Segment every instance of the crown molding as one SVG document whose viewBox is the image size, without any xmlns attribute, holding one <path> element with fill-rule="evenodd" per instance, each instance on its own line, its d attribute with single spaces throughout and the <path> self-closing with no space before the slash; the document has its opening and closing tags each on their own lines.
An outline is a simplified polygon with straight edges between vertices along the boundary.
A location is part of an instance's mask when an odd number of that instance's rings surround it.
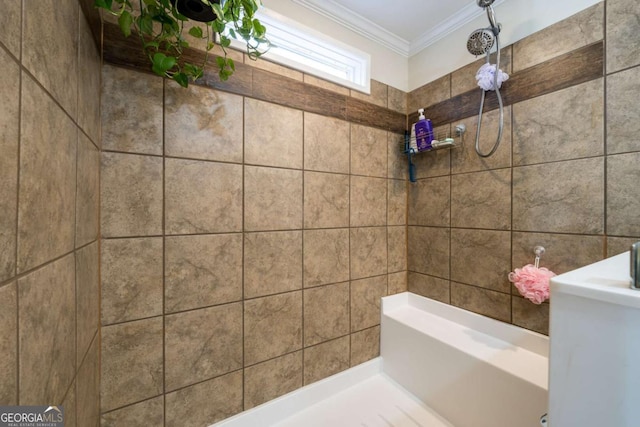
<svg viewBox="0 0 640 427">
<path fill-rule="evenodd" d="M 470 22 L 486 13 L 484 9 L 479 8 L 475 0 L 447 19 L 443 21 L 411 42 L 408 54 L 409 57 L 414 55 L 445 37 Z M 496 0 L 492 6 L 496 7 L 507 0 Z"/>
<path fill-rule="evenodd" d="M 394 34 L 347 8 L 331 0 L 292 0 L 292 1 L 341 25 L 356 33 L 381 45 L 407 58 L 412 56 L 445 37 L 485 13 L 483 9 L 479 8 L 475 0 L 447 19 L 432 28 L 414 40 L 410 42 Z M 494 8 L 507 0 L 496 0 L 493 4 Z"/>
<path fill-rule="evenodd" d="M 409 54 L 410 42 L 394 34 L 347 8 L 331 0 L 292 0 L 292 1 L 329 19 L 349 29 L 354 32 L 383 46 L 407 58 Z"/>
</svg>

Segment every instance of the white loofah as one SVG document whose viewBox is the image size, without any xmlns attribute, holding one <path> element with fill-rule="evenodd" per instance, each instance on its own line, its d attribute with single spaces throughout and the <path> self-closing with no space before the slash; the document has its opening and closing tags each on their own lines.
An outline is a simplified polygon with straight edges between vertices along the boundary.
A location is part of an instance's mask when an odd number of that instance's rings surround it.
<svg viewBox="0 0 640 427">
<path fill-rule="evenodd" d="M 476 79 L 479 87 L 486 91 L 495 90 L 494 85 L 494 75 L 496 68 L 496 64 L 486 64 L 486 63 L 480 67 L 476 74 Z M 508 74 L 503 72 L 502 70 L 498 70 L 497 83 L 499 89 L 503 82 L 509 79 Z"/>
</svg>

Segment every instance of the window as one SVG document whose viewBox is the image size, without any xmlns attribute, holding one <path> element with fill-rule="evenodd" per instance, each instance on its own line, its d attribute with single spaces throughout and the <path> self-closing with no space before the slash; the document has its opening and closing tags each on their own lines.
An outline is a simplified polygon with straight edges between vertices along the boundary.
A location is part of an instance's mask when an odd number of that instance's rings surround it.
<svg viewBox="0 0 640 427">
<path fill-rule="evenodd" d="M 267 29 L 267 36 L 274 46 L 265 54 L 264 58 L 301 71 L 368 94 L 370 93 L 370 55 L 309 28 L 263 7 L 255 15 Z M 232 47 L 244 48 L 243 41 L 232 41 Z"/>
</svg>

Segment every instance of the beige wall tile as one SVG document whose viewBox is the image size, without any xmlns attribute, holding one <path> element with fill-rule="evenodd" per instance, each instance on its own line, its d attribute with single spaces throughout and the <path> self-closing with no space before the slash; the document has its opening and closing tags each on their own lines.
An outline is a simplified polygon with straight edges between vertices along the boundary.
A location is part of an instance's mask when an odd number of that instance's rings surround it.
<svg viewBox="0 0 640 427">
<path fill-rule="evenodd" d="M 459 122 L 465 125 L 467 129 L 462 139 L 462 143 L 450 151 L 451 155 L 451 173 L 461 173 L 511 167 L 511 107 L 504 107 L 503 133 L 499 147 L 491 157 L 485 158 L 480 157 L 475 150 L 475 144 L 477 132 L 477 115 L 464 119 Z M 483 153 L 488 153 L 497 141 L 499 126 L 499 110 L 494 110 L 483 114 L 479 146 Z"/>
<path fill-rule="evenodd" d="M 378 357 L 380 353 L 380 326 L 375 327 L 358 332 L 351 335 L 351 349 L 350 353 L 351 365 L 352 367 Z"/>
<path fill-rule="evenodd" d="M 449 74 L 412 91 L 408 95 L 408 114 L 416 113 L 418 109 L 425 108 L 451 98 L 451 80 Z"/>
<path fill-rule="evenodd" d="M 64 425 L 68 427 L 77 427 L 78 418 L 77 413 L 78 408 L 77 407 L 76 384 L 76 380 L 74 380 L 73 383 L 67 392 L 62 402 L 62 405 L 64 409 Z"/>
<path fill-rule="evenodd" d="M 326 89 L 331 91 L 342 95 L 349 96 L 350 94 L 350 89 L 346 87 L 338 85 L 334 83 L 328 81 L 308 74 L 304 74 L 303 79 L 304 83 Z"/>
<path fill-rule="evenodd" d="M 164 355 L 165 359 L 165 390 L 169 391 L 225 374 L 238 369 L 242 368 L 243 351 L 242 334 L 242 303 L 236 303 L 202 309 L 166 316 L 165 325 Z"/>
<path fill-rule="evenodd" d="M 351 124 L 351 174 L 380 177 L 387 177 L 387 132 L 383 130 L 373 128 L 360 125 Z"/>
<path fill-rule="evenodd" d="M 312 170 L 341 173 L 349 173 L 350 169 L 350 143 L 351 127 L 348 122 L 332 118 L 304 112 L 304 168 L 308 170 Z"/>
<path fill-rule="evenodd" d="M 513 70 L 516 72 L 548 60 L 603 39 L 604 35 L 604 1 L 581 12 L 542 30 L 515 43 L 513 47 Z"/>
<path fill-rule="evenodd" d="M 509 323 L 511 320 L 511 295 L 454 282 L 451 282 L 451 304 L 464 309 Z"/>
<path fill-rule="evenodd" d="M 138 426 L 139 425 L 160 426 L 164 425 L 164 397 L 161 396 L 151 399 L 104 414 L 102 413 L 100 427 Z"/>
<path fill-rule="evenodd" d="M 604 259 L 604 236 L 598 236 L 534 233 L 523 233 L 513 232 L 512 237 L 512 269 L 519 268 L 527 264 L 534 264 L 535 257 L 534 250 L 536 246 L 543 246 L 545 251 L 540 260 L 540 266 L 545 267 L 557 274 L 561 274 Z M 517 289 L 513 287 L 513 293 L 518 293 Z"/>
<path fill-rule="evenodd" d="M 513 165 L 522 165 L 597 156 L 604 154 L 604 79 L 598 79 L 513 105 Z"/>
<path fill-rule="evenodd" d="M 3 13 L 0 17 L 0 41 L 12 54 L 18 58 L 20 57 L 21 34 L 22 12 L 22 0 L 2 0 Z"/>
<path fill-rule="evenodd" d="M 619 236 L 631 236 L 640 237 L 640 218 L 638 214 L 640 207 L 640 188 L 638 184 L 640 177 L 640 171 L 638 167 L 640 160 L 640 153 L 631 153 L 607 157 L 607 233 Z"/>
<path fill-rule="evenodd" d="M 301 111 L 245 97 L 245 162 L 251 164 L 301 169 L 303 165 L 303 118 Z"/>
<path fill-rule="evenodd" d="M 448 176 L 423 179 L 409 185 L 409 224 L 414 225 L 439 226 L 449 226 L 451 219 L 451 178 Z"/>
<path fill-rule="evenodd" d="M 606 40 L 607 44 L 606 55 L 607 73 L 611 73 L 640 63 L 640 23 L 638 19 L 640 16 L 640 6 L 635 0 L 608 0 L 606 4 Z"/>
<path fill-rule="evenodd" d="M 163 390 L 163 320 L 160 316 L 159 317 L 102 327 L 101 368 L 101 411 L 105 412 L 161 394 Z"/>
<path fill-rule="evenodd" d="M 333 229 L 331 230 L 308 230 L 304 231 L 304 253 L 303 257 L 304 273 L 304 287 L 308 287 L 340 282 L 349 281 L 349 229 Z"/>
<path fill-rule="evenodd" d="M 20 100 L 19 91 L 20 72 L 18 64 L 12 61 L 4 51 L 0 48 L 0 60 L 4 65 L 3 77 L 0 81 L 0 97 L 4 100 L 0 105 L 0 182 L 4 183 L 0 187 L 0 282 L 16 275 L 16 227 L 18 176 L 18 160 L 20 123 L 19 118 L 20 111 L 19 104 Z M 0 42 L 3 38 L 3 31 L 9 31 L 10 24 L 4 22 L 7 17 L 20 18 L 20 9 L 16 10 L 14 4 L 19 6 L 19 2 L 5 1 L 3 6 L 7 8 L 0 18 Z"/>
<path fill-rule="evenodd" d="M 4 405 L 17 405 L 18 401 L 18 369 L 17 338 L 16 331 L 18 327 L 18 321 L 16 289 L 16 283 L 14 282 L 7 285 L 0 287 L 0 305 L 3 309 L 0 312 L 0 369 L 3 374 L 3 381 L 0 382 L 0 401 Z"/>
<path fill-rule="evenodd" d="M 242 234 L 223 234 L 221 235 L 178 236 L 165 238 L 165 286 L 164 295 L 165 313 L 173 312 L 238 301 L 242 298 Z"/>
<path fill-rule="evenodd" d="M 363 226 L 379 226 L 386 225 L 387 217 L 387 179 L 355 176 L 351 176 L 350 201 L 350 224 L 352 227 Z"/>
<path fill-rule="evenodd" d="M 511 233 L 507 231 L 451 229 L 451 280 L 497 291 L 508 293 L 511 285 L 507 277 L 511 269 Z"/>
<path fill-rule="evenodd" d="M 387 273 L 387 238 L 386 227 L 366 227 L 364 228 L 352 228 L 350 231 L 350 263 L 351 279 L 358 279 Z"/>
<path fill-rule="evenodd" d="M 18 208 L 18 271 L 23 272 L 69 251 L 74 248 L 75 212 L 76 155 L 77 133 L 75 125 L 42 89 L 27 75 L 23 73 L 22 86 L 21 137 L 20 150 L 20 202 Z"/>
<path fill-rule="evenodd" d="M 99 406 L 100 402 L 100 369 L 99 365 L 100 355 L 100 346 L 97 335 L 90 348 L 84 361 L 78 370 L 76 381 L 77 417 L 77 426 L 98 426 L 100 421 L 100 410 Z M 67 409 L 65 406 L 65 414 Z"/>
<path fill-rule="evenodd" d="M 387 107 L 392 110 L 399 112 L 403 114 L 407 114 L 407 106 L 408 94 L 401 90 L 395 88 L 391 86 L 388 86 L 388 98 Z"/>
<path fill-rule="evenodd" d="M 76 361 L 78 367 L 81 362 L 97 332 L 100 324 L 100 299 L 99 250 L 98 243 L 95 242 L 75 252 L 76 299 L 76 346 L 77 350 Z"/>
<path fill-rule="evenodd" d="M 101 287 L 102 291 L 102 324 L 105 325 L 155 316 L 162 314 L 163 304 L 163 265 L 162 261 L 163 247 L 162 237 L 154 238 L 119 239 L 114 240 L 106 239 L 102 241 L 102 265 L 101 269 L 102 281 Z"/>
<path fill-rule="evenodd" d="M 172 159 L 165 159 L 165 228 L 167 234 L 208 233 L 242 231 L 242 165 L 237 165 L 199 161 Z"/>
<path fill-rule="evenodd" d="M 594 158 L 515 168 L 513 170 L 513 229 L 520 231 L 562 232 L 589 234 L 598 234 L 604 232 L 604 159 Z"/>
<path fill-rule="evenodd" d="M 303 180 L 301 171 L 246 166 L 245 171 L 245 181 L 244 226 L 246 231 L 256 231 L 298 229 L 302 228 L 303 198 Z"/>
<path fill-rule="evenodd" d="M 387 294 L 392 295 L 405 292 L 407 291 L 407 271 L 400 271 L 402 272 L 393 273 L 388 275 L 388 290 Z"/>
<path fill-rule="evenodd" d="M 139 73 L 105 64 L 102 69 L 102 98 L 101 119 L 103 124 L 102 135 L 102 149 L 145 154 L 163 154 L 163 137 L 162 133 L 163 115 L 163 79 L 155 75 Z"/>
<path fill-rule="evenodd" d="M 537 305 L 524 298 L 516 296 L 512 296 L 513 324 L 542 334 L 549 335 L 549 304 L 542 303 L 544 304 Z"/>
<path fill-rule="evenodd" d="M 450 304 L 451 299 L 450 296 L 450 284 L 449 280 L 442 279 L 413 272 L 408 272 L 408 291 L 429 298 L 448 304 Z"/>
<path fill-rule="evenodd" d="M 251 60 L 248 55 L 244 54 L 245 59 L 245 63 L 246 63 L 255 68 L 267 71 L 298 81 L 303 81 L 303 73 L 299 71 L 279 64 L 268 60 L 264 58 L 259 58 L 256 60 Z"/>
<path fill-rule="evenodd" d="M 407 270 L 407 228 L 403 226 L 396 226 L 394 227 L 388 227 L 387 230 L 388 256 L 388 272 L 395 272 Z"/>
<path fill-rule="evenodd" d="M 401 179 L 406 180 L 408 175 L 407 164 L 407 158 L 404 152 L 405 140 L 405 136 L 403 135 L 387 132 L 387 138 L 388 156 L 387 160 L 388 168 L 387 176 L 390 178 Z"/>
<path fill-rule="evenodd" d="M 387 194 L 388 198 L 387 205 L 387 225 L 407 225 L 407 180 L 387 180 Z"/>
<path fill-rule="evenodd" d="M 308 289 L 304 291 L 303 305 L 304 309 L 304 346 L 310 346 L 348 334 L 349 330 L 350 307 L 349 302 L 349 282 L 344 283 Z"/>
<path fill-rule="evenodd" d="M 351 317 L 351 331 L 353 332 L 365 329 L 380 324 L 380 312 L 381 298 L 387 295 L 387 275 L 353 281 L 351 283 L 350 295 Z"/>
<path fill-rule="evenodd" d="M 241 370 L 236 372 L 185 388 L 166 395 L 166 414 L 165 427 L 183 427 L 187 425 L 200 426 L 208 425 L 229 417 L 242 411 L 243 388 L 243 376 Z"/>
<path fill-rule="evenodd" d="M 97 48 L 90 28 L 81 9 L 79 9 L 79 30 L 78 55 L 78 115 L 77 122 L 80 127 L 98 147 L 101 143 L 101 115 L 100 111 L 101 89 L 101 73 L 102 65 L 100 53 Z"/>
<path fill-rule="evenodd" d="M 302 348 L 302 292 L 292 292 L 283 294 L 245 301 L 244 306 L 244 334 L 245 366 L 249 366 Z"/>
<path fill-rule="evenodd" d="M 450 230 L 446 228 L 414 227 L 409 227 L 408 232 L 408 269 L 412 271 L 448 279 L 450 260 L 449 256 L 450 248 Z"/>
<path fill-rule="evenodd" d="M 103 153 L 101 163 L 101 231 L 103 237 L 118 237 L 152 235 L 162 234 L 162 197 L 163 163 L 162 158 L 114 153 Z"/>
<path fill-rule="evenodd" d="M 99 227 L 99 206 L 100 184 L 100 153 L 87 137 L 83 133 L 79 133 L 77 152 L 76 200 L 75 237 L 76 247 L 82 246 L 97 239 Z"/>
<path fill-rule="evenodd" d="M 186 89 L 167 79 L 165 89 L 165 154 L 171 156 L 210 160 L 226 161 L 240 163 L 243 158 L 243 98 L 237 95 L 226 93 L 195 85 L 191 85 Z"/>
<path fill-rule="evenodd" d="M 637 101 L 640 96 L 640 68 L 633 68 L 607 77 L 607 114 L 606 118 L 607 136 L 607 154 L 613 154 L 640 150 L 640 145 L 637 136 L 640 131 L 640 110 L 637 106 Z"/>
<path fill-rule="evenodd" d="M 244 298 L 251 298 L 301 289 L 302 285 L 303 260 L 302 253 L 302 231 L 289 231 L 285 232 L 246 233 L 244 240 Z"/>
<path fill-rule="evenodd" d="M 607 250 L 606 257 L 614 256 L 630 250 L 630 246 L 640 240 L 638 238 L 620 237 L 607 237 L 606 242 L 607 246 Z"/>
<path fill-rule="evenodd" d="M 469 91 L 475 90 L 479 91 L 479 87 L 476 78 L 476 74 L 479 68 L 487 62 L 484 56 L 483 57 L 451 73 L 451 92 L 452 98 L 456 96 Z M 512 46 L 511 45 L 501 49 L 500 69 L 506 73 L 511 74 L 512 56 Z M 495 53 L 492 53 L 492 64 L 495 64 L 496 58 Z"/>
<path fill-rule="evenodd" d="M 316 228 L 349 227 L 349 204 L 350 184 L 348 175 L 343 175 L 313 172 L 304 172 L 304 228 Z"/>
<path fill-rule="evenodd" d="M 79 9 L 78 2 L 74 0 L 34 2 L 23 1 L 22 63 L 25 67 L 60 104 L 74 120 L 77 116 L 78 48 L 78 27 Z M 43 43 L 44 40 L 55 41 L 52 48 L 52 43 Z"/>
<path fill-rule="evenodd" d="M 357 99 L 382 107 L 387 107 L 388 92 L 387 85 L 372 79 L 370 82 L 370 94 L 367 94 L 351 89 L 350 93 L 351 97 Z"/>
<path fill-rule="evenodd" d="M 75 360 L 75 272 L 73 255 L 68 255 L 18 280 L 19 304 L 19 404 L 24 405 L 37 405 L 43 402 L 61 402 L 74 377 L 76 365 Z"/>
<path fill-rule="evenodd" d="M 304 386 L 323 379 L 343 371 L 349 368 L 350 348 L 350 336 L 346 336 L 304 349 Z"/>
<path fill-rule="evenodd" d="M 483 172 L 457 175 L 452 176 L 451 191 L 451 223 L 452 227 L 476 228 L 507 230 L 511 228 L 511 169 L 502 169 Z"/>
<path fill-rule="evenodd" d="M 249 367 L 245 369 L 244 398 L 244 410 L 249 409 L 288 393 L 301 387 L 303 383 L 302 350 L 294 353 L 289 354 Z"/>
</svg>

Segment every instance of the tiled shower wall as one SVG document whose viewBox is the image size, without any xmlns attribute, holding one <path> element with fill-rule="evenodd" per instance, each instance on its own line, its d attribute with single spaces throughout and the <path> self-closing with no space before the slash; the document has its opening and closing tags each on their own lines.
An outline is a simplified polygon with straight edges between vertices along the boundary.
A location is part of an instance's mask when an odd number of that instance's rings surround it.
<svg viewBox="0 0 640 427">
<path fill-rule="evenodd" d="M 606 39 L 606 70 L 600 78 L 510 105 L 505 110 L 504 134 L 500 147 L 492 157 L 482 160 L 474 151 L 477 117 L 471 117 L 453 122 L 467 124 L 467 133 L 458 149 L 421 154 L 417 165 L 419 180 L 409 189 L 408 282 L 409 290 L 441 301 L 543 333 L 548 331 L 549 304 L 537 306 L 522 298 L 506 278 L 509 271 L 534 261 L 533 248 L 539 244 L 547 248 L 540 264 L 559 274 L 625 251 L 630 243 L 640 238 L 640 146 L 639 142 L 640 50 L 640 3 L 634 0 L 607 0 L 504 49 L 502 68 L 513 74 Z M 409 94 L 409 111 L 444 101 L 475 88 L 474 75 L 482 60 L 456 71 Z M 484 114 L 481 143 L 485 152 L 490 149 L 497 135 L 498 111 Z M 564 70 L 552 70 L 551 75 L 537 75 L 540 82 Z"/>
<path fill-rule="evenodd" d="M 192 85 L 187 91 L 157 77 L 107 65 L 103 69 L 102 240 L 102 426 L 142 425 L 167 426 L 207 425 L 378 356 L 379 352 L 379 297 L 406 290 L 406 180 L 398 147 L 402 137 L 388 132 L 247 97 Z M 388 105 L 388 89 L 377 84 L 370 102 Z M 258 61 L 257 66 L 282 71 L 271 64 Z M 404 112 L 407 94 L 398 107 Z"/>
<path fill-rule="evenodd" d="M 3 1 L 0 16 L 0 61 L 3 65 L 3 75 L 0 84 L 0 265 L 0 405 L 64 405 L 65 426 L 99 426 L 99 317 L 98 227 L 100 119 L 100 56 L 77 0 L 51 1 L 23 1 Z"/>
</svg>

